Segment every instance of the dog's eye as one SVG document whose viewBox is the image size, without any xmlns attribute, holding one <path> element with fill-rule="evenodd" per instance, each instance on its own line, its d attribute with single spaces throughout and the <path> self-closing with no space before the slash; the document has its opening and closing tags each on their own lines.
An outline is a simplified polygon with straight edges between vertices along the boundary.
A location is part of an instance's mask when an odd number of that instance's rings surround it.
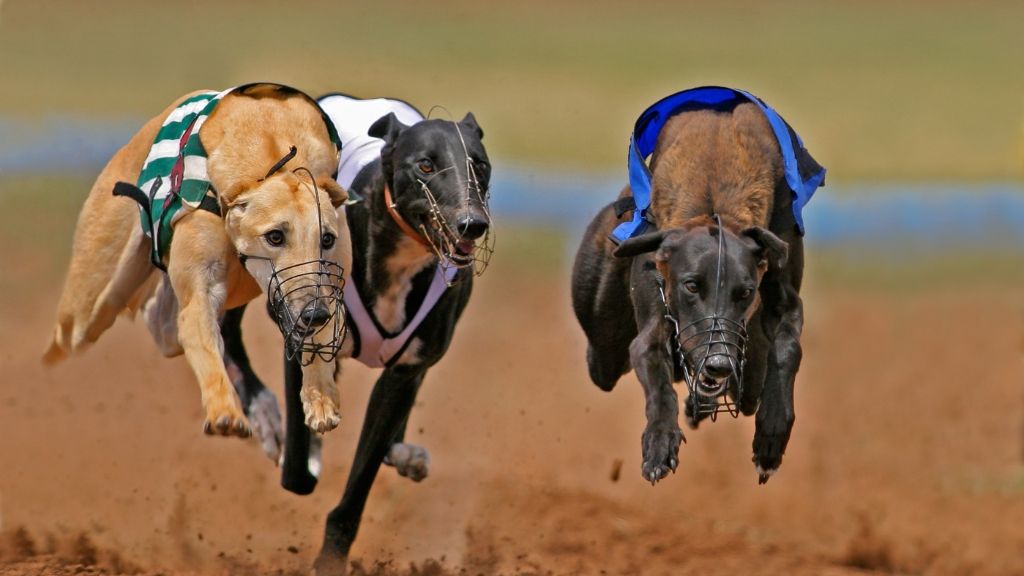
<svg viewBox="0 0 1024 576">
<path fill-rule="evenodd" d="M 336 237 L 334 234 L 329 233 L 325 233 L 322 237 L 321 242 L 323 249 L 331 249 L 335 245 Z"/>
<path fill-rule="evenodd" d="M 422 173 L 427 174 L 431 174 L 435 171 L 434 164 L 428 159 L 422 159 L 417 162 L 417 167 Z"/>
<path fill-rule="evenodd" d="M 683 287 L 689 292 L 695 294 L 699 292 L 699 287 L 697 283 L 693 281 L 688 281 L 683 284 Z"/>
<path fill-rule="evenodd" d="M 285 237 L 284 233 L 280 230 L 272 230 L 263 235 L 268 243 L 272 246 L 280 246 L 284 243 Z"/>
</svg>

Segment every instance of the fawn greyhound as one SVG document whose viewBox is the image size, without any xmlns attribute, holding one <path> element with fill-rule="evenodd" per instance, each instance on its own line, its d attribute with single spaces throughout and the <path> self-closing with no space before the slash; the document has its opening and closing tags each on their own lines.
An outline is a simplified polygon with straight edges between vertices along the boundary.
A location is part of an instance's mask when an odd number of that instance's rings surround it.
<svg viewBox="0 0 1024 576">
<path fill-rule="evenodd" d="M 44 359 L 52 363 L 93 343 L 122 312 L 131 314 L 141 308 L 163 354 L 170 356 L 184 353 L 200 384 L 207 434 L 250 436 L 251 429 L 224 366 L 218 321 L 221 314 L 266 292 L 291 355 L 302 363 L 307 385 L 305 395 L 309 424 L 323 431 L 338 425 L 338 396 L 333 377 L 333 358 L 342 337 L 341 279 L 352 261 L 347 222 L 335 211 L 348 197 L 334 179 L 340 147 L 336 133 L 315 101 L 298 91 L 279 84 L 250 84 L 221 92 L 198 92 L 183 97 L 150 121 L 107 164 L 93 187 L 78 220 L 70 266 L 59 306 L 53 341 Z"/>
</svg>

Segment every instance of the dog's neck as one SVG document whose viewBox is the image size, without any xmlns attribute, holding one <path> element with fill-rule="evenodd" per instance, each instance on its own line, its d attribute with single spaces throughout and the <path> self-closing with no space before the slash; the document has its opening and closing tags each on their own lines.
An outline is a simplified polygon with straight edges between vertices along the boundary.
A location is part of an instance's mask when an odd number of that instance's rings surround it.
<svg viewBox="0 0 1024 576">
<path fill-rule="evenodd" d="M 354 236 L 359 231 L 366 230 L 363 238 L 353 238 L 354 255 L 353 266 L 358 268 L 360 273 L 353 278 L 364 302 L 385 329 L 392 332 L 399 330 L 405 325 L 405 302 L 413 285 L 412 279 L 418 274 L 438 263 L 438 258 L 435 253 L 404 231 L 388 211 L 384 192 L 385 180 L 378 162 L 370 166 L 376 172 L 371 176 L 369 185 L 359 191 L 364 195 L 364 206 L 357 208 L 366 222 L 352 228 Z"/>
</svg>

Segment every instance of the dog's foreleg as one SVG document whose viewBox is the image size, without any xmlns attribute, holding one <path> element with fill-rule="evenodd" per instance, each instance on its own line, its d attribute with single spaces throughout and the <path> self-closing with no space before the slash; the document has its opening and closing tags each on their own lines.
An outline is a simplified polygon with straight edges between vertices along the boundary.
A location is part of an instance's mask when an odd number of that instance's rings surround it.
<svg viewBox="0 0 1024 576">
<path fill-rule="evenodd" d="M 306 425 L 311 429 L 321 434 L 328 432 L 336 428 L 340 423 L 340 394 L 334 379 L 334 361 L 327 362 L 317 357 L 312 363 L 302 367 L 303 383 L 300 394 L 302 402 Z"/>
<path fill-rule="evenodd" d="M 745 353 L 746 360 L 743 370 L 743 384 L 742 395 L 739 399 L 739 407 L 742 414 L 749 416 L 755 413 L 760 403 L 766 375 L 768 353 L 772 344 L 765 334 L 762 322 L 762 310 L 758 309 L 748 323 L 748 343 Z"/>
<path fill-rule="evenodd" d="M 332 576 L 344 573 L 349 551 L 357 533 L 368 494 L 382 462 L 394 443 L 412 408 L 425 372 L 424 366 L 408 366 L 398 365 L 385 370 L 373 389 L 353 463 L 341 503 L 328 514 L 323 545 L 314 567 L 317 576 Z"/>
<path fill-rule="evenodd" d="M 779 301 L 768 305 L 765 311 L 765 330 L 770 341 L 766 373 L 760 406 L 757 410 L 753 443 L 753 461 L 756 467 L 760 483 L 764 484 L 780 466 L 795 421 L 794 402 L 794 381 L 802 359 L 802 351 L 800 340 L 803 322 L 802 302 L 795 288 L 788 286 L 780 286 Z M 782 314 L 771 312 L 771 307 Z"/>
<path fill-rule="evenodd" d="M 667 347 L 669 336 L 666 324 L 662 316 L 656 314 L 651 317 L 630 346 L 631 361 L 645 393 L 647 424 L 642 436 L 642 453 L 643 457 L 642 472 L 644 479 L 654 484 L 677 468 L 679 443 L 684 439 L 678 423 L 678 400 L 673 385 L 673 373 L 672 360 Z"/>
<path fill-rule="evenodd" d="M 302 379 L 301 398 L 307 426 L 311 429 L 322 434 L 335 429 L 340 423 L 340 395 L 335 380 L 336 360 L 326 361 L 318 355 L 314 355 L 312 362 L 302 367 Z M 333 336 L 334 323 L 344 319 L 334 318 L 317 334 L 312 337 L 316 343 L 325 344 L 320 340 L 330 340 Z"/>
<path fill-rule="evenodd" d="M 203 211 L 196 211 L 187 215 L 176 225 L 175 240 L 171 245 L 168 270 L 174 291 L 179 301 L 178 327 L 180 343 L 199 383 L 206 416 L 204 431 L 209 434 L 235 435 L 247 438 L 252 433 L 249 424 L 242 411 L 238 397 L 226 372 L 223 360 L 223 344 L 218 323 L 220 309 L 227 297 L 227 259 L 233 257 L 233 249 L 219 218 Z"/>
</svg>

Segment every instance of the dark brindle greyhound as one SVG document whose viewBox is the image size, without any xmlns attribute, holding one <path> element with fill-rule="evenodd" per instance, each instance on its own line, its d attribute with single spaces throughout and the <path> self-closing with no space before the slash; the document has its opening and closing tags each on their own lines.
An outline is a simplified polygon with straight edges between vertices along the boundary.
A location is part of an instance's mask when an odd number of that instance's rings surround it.
<svg viewBox="0 0 1024 576">
<path fill-rule="evenodd" d="M 588 338 L 587 362 L 592 380 L 603 390 L 611 390 L 622 375 L 634 368 L 645 392 L 647 425 L 642 435 L 642 476 L 653 484 L 677 468 L 679 442 L 684 439 L 678 423 L 678 402 L 673 382 L 687 381 L 686 418 L 692 428 L 722 410 L 756 416 L 752 455 L 761 484 L 779 467 L 794 423 L 793 384 L 801 359 L 802 304 L 799 294 L 803 265 L 802 222 L 800 210 L 823 180 L 824 171 L 803 148 L 798 137 L 773 110 L 748 93 L 710 86 L 673 95 L 652 106 L 639 118 L 630 147 L 630 184 L 617 201 L 603 209 L 588 227 L 574 265 L 572 293 L 575 312 Z M 650 167 L 643 161 L 651 153 Z"/>
<path fill-rule="evenodd" d="M 418 481 L 426 477 L 429 458 L 425 449 L 404 443 L 406 422 L 427 370 L 443 357 L 472 291 L 474 268 L 479 272 L 490 251 L 487 241 L 490 222 L 487 204 L 490 164 L 481 141 L 483 134 L 471 113 L 459 122 L 425 119 L 408 104 L 391 100 L 358 100 L 342 95 L 329 95 L 319 102 L 334 122 L 344 143 L 338 183 L 364 200 L 346 208 L 353 246 L 353 266 L 345 288 L 349 335 L 341 354 L 384 369 L 373 389 L 345 491 L 340 503 L 327 517 L 325 538 L 314 568 L 319 575 L 343 573 L 371 486 L 382 462 L 395 467 L 400 474 Z M 316 470 L 310 471 L 310 447 L 318 442 L 304 422 L 300 397 L 302 374 L 296 361 L 285 360 L 286 428 L 282 483 L 286 490 L 308 495 L 316 485 Z M 262 398 L 262 402 L 245 403 L 260 414 L 251 417 L 269 455 L 275 456 L 280 426 L 274 400 L 252 371 L 241 342 L 240 310 L 226 316 L 223 329 L 226 348 L 245 398 Z M 261 432 L 259 422 L 267 424 Z"/>
</svg>

